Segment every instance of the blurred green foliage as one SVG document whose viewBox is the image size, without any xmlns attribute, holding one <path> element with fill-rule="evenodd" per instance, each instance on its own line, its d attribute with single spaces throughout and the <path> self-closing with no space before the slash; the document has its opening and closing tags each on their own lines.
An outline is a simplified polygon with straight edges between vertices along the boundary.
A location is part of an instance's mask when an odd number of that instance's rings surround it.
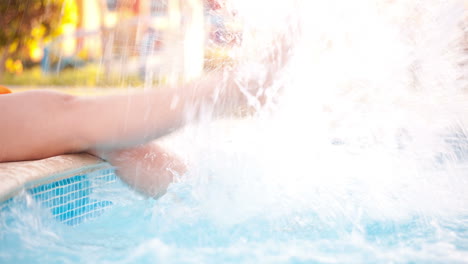
<svg viewBox="0 0 468 264">
<path fill-rule="evenodd" d="M 137 86 L 142 86 L 143 83 L 137 75 L 133 76 L 110 75 L 106 77 L 99 65 L 91 64 L 78 68 L 68 68 L 56 73 L 52 72 L 48 74 L 43 74 L 39 66 L 28 69 L 21 74 L 15 74 L 5 73 L 0 79 L 0 83 L 7 86 L 27 86 L 31 87 L 44 86 L 58 86 L 75 87 L 79 86 L 84 87 L 93 87 L 97 86 L 102 87 L 114 87 Z"/>
<path fill-rule="evenodd" d="M 0 75 L 4 70 L 4 64 L 7 58 L 14 59 L 20 59 L 28 56 L 28 45 L 33 39 L 39 37 L 34 35 L 40 34 L 42 38 L 46 38 L 52 35 L 60 23 L 61 19 L 63 0 L 2 0 L 0 3 L 0 25 L 2 25 L 2 30 L 0 30 Z M 32 34 L 34 29 L 36 29 L 36 34 Z"/>
</svg>

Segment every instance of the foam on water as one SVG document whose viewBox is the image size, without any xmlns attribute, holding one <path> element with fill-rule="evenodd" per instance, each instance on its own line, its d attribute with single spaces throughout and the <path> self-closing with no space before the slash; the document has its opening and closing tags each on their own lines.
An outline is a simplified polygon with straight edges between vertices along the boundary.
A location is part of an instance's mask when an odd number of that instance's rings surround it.
<svg viewBox="0 0 468 264">
<path fill-rule="evenodd" d="M 295 41 L 288 64 L 276 77 L 281 84 L 269 89 L 280 89 L 281 96 L 268 98 L 264 111 L 249 119 L 187 128 L 167 144 L 192 163 L 189 172 L 170 186 L 167 194 L 156 201 L 146 200 L 117 188 L 116 193 L 129 193 L 124 198 L 113 194 L 114 207 L 101 217 L 73 228 L 50 222 L 50 217 L 33 203 L 4 214 L 0 236 L 3 242 L 0 259 L 26 262 L 49 252 L 48 262 L 146 263 L 465 263 L 468 259 L 468 151 L 465 84 L 462 62 L 466 58 L 462 44 L 465 11 L 462 2 L 429 0 L 357 1 L 334 0 L 324 1 L 237 0 L 230 2 L 229 8 L 235 9 L 245 28 L 243 48 L 238 54 L 251 72 L 239 71 L 239 78 L 251 78 L 252 74 L 261 76 L 270 65 L 261 65 L 265 46 L 276 34 L 293 29 L 285 35 Z M 24 251 L 24 256 L 14 255 L 12 249 Z M 27 199 L 27 195 L 16 199 Z"/>
</svg>

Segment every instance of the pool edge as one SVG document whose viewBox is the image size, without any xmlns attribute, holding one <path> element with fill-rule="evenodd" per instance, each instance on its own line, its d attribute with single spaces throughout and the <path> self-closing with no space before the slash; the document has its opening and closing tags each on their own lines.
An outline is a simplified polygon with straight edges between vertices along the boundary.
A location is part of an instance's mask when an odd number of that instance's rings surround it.
<svg viewBox="0 0 468 264">
<path fill-rule="evenodd" d="M 112 168 L 111 165 L 103 160 L 89 154 L 69 154 L 49 158 L 41 160 L 14 162 L 0 163 L 0 203 L 5 201 L 14 196 L 22 190 L 25 189 L 66 178 L 72 177 L 78 174 L 87 173 L 106 168 Z"/>
</svg>

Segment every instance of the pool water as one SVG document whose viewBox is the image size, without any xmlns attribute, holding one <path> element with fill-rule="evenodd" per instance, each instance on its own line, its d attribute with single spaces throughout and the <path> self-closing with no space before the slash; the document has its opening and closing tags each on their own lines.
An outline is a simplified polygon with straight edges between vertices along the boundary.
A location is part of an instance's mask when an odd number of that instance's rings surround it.
<svg viewBox="0 0 468 264">
<path fill-rule="evenodd" d="M 468 259 L 468 218 L 465 191 L 468 185 L 463 158 L 456 161 L 435 157 L 433 167 L 422 176 L 423 168 L 408 179 L 405 174 L 414 173 L 413 168 L 398 158 L 372 150 L 373 158 L 364 153 L 350 153 L 343 143 L 330 142 L 327 154 L 322 147 L 320 162 L 309 161 L 308 166 L 318 166 L 297 175 L 287 175 L 258 147 L 265 143 L 259 137 L 247 140 L 243 137 L 218 138 L 205 134 L 217 143 L 205 148 L 200 147 L 193 155 L 203 153 L 187 174 L 171 185 L 166 195 L 157 200 L 143 198 L 104 170 L 93 174 L 77 176 L 65 182 L 64 186 L 70 186 L 70 182 L 80 181 L 78 189 L 87 190 L 89 186 L 96 186 L 91 190 L 77 192 L 89 210 L 99 213 L 73 222 L 52 209 L 57 206 L 36 193 L 51 186 L 45 185 L 22 193 L 8 202 L 0 212 L 0 263 L 6 263 L 420 263 L 466 263 Z M 384 166 L 406 164 L 391 180 L 384 181 L 389 175 Z M 381 163 L 375 168 L 361 168 L 362 163 Z M 257 151 L 246 149 L 241 140 L 247 145 L 255 144 Z M 456 148 L 461 158 L 467 150 Z M 340 164 L 340 168 L 334 168 L 325 162 Z M 97 182 L 103 180 L 102 175 L 107 175 L 104 184 Z M 78 207 L 73 211 L 83 215 Z M 323 175 L 313 175 L 320 171 Z M 54 188 L 61 185 L 55 182 Z M 264 158 L 258 158 L 261 152 Z"/>
</svg>

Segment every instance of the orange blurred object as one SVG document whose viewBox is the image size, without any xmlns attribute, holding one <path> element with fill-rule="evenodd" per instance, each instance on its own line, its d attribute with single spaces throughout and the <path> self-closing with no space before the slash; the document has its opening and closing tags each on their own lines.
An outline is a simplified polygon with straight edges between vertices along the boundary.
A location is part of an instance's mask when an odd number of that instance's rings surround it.
<svg viewBox="0 0 468 264">
<path fill-rule="evenodd" d="M 0 86 L 0 94 L 6 94 L 11 93 L 11 90 L 1 85 Z"/>
</svg>

